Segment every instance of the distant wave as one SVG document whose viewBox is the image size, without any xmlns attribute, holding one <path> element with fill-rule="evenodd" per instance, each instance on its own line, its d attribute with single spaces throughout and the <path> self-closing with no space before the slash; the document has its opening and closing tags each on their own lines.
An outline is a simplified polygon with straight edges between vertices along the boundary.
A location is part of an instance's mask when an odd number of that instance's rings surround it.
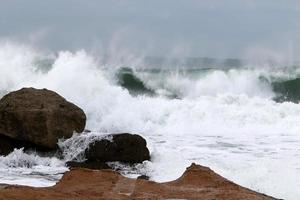
<svg viewBox="0 0 300 200">
<path fill-rule="evenodd" d="M 141 94 L 150 95 L 150 96 L 155 94 L 155 92 L 151 89 L 145 85 L 145 83 L 136 76 L 131 68 L 122 68 L 118 70 L 117 74 L 118 82 L 122 87 L 127 89 L 131 94 L 136 95 Z"/>
<path fill-rule="evenodd" d="M 299 103 L 300 99 L 300 78 L 284 79 L 280 76 L 275 78 L 266 74 L 263 76 L 254 69 L 249 70 L 237 69 L 228 70 L 212 69 L 192 69 L 169 70 L 154 69 L 148 70 L 139 70 L 135 71 L 131 68 L 127 67 L 125 68 L 121 68 L 116 72 L 117 76 L 118 84 L 129 91 L 129 93 L 135 96 L 142 95 L 155 96 L 153 95 L 163 94 L 168 97 L 175 98 L 183 98 L 187 96 L 191 96 L 198 97 L 202 95 L 207 96 L 225 93 L 242 94 L 247 94 L 250 96 L 267 96 L 277 102 L 283 102 L 288 101 L 296 103 Z M 164 93 L 159 92 L 164 90 Z"/>
<path fill-rule="evenodd" d="M 275 100 L 279 102 L 290 101 L 295 103 L 299 103 L 300 101 L 300 78 L 296 78 L 296 79 L 279 82 L 273 82 L 272 85 L 274 92 L 278 93 L 275 99 Z"/>
</svg>

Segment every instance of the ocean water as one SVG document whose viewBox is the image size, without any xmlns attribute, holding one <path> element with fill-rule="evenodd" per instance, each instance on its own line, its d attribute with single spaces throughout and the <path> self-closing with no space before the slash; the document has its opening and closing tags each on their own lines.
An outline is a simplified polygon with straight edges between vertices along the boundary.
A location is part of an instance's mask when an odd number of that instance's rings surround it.
<svg viewBox="0 0 300 200">
<path fill-rule="evenodd" d="M 192 162 L 207 166 L 223 176 L 245 187 L 280 198 L 295 200 L 300 198 L 300 106 L 298 102 L 300 98 L 300 68 L 292 66 L 249 65 L 233 66 L 187 66 L 183 63 L 177 65 L 169 64 L 164 67 L 146 64 L 139 58 L 130 57 L 129 61 L 117 59 L 112 61 L 102 60 L 100 55 L 89 53 L 83 50 L 75 52 L 62 51 L 57 54 L 45 53 L 27 46 L 4 42 L 0 47 L 0 96 L 23 87 L 47 88 L 55 91 L 82 108 L 88 116 L 87 128 L 93 132 L 85 134 L 76 134 L 70 139 L 58 142 L 65 158 L 46 157 L 35 152 L 25 152 L 21 149 L 17 150 L 5 157 L 0 157 L 0 183 L 28 185 L 40 187 L 54 185 L 68 168 L 64 166 L 67 160 L 84 160 L 82 153 L 89 143 L 97 139 L 106 138 L 109 133 L 127 132 L 140 134 L 146 139 L 151 153 L 151 161 L 131 167 L 117 163 L 111 163 L 111 165 L 121 167 L 124 174 L 131 177 L 141 174 L 145 174 L 155 181 L 163 182 L 177 179 Z"/>
</svg>

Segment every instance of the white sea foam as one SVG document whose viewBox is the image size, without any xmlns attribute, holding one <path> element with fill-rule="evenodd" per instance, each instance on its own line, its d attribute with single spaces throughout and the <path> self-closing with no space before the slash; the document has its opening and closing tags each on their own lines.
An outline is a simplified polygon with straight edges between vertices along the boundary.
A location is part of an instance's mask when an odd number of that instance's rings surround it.
<svg viewBox="0 0 300 200">
<path fill-rule="evenodd" d="M 33 152 L 29 153 L 24 153 L 22 149 L 16 149 L 6 157 L 0 156 L 0 183 L 25 185 L 42 187 L 43 186 L 51 186 L 62 177 L 63 173 L 68 170 L 65 166 L 64 162 L 55 157 L 42 157 Z"/>
<path fill-rule="evenodd" d="M 5 91 L 15 90 L 25 86 L 31 86 L 39 88 L 48 88 L 56 91 L 68 99 L 83 108 L 88 118 L 87 126 L 92 132 L 90 136 L 77 136 L 63 143 L 66 160 L 80 158 L 81 153 L 90 141 L 107 133 L 127 132 L 138 133 L 145 137 L 151 152 L 152 161 L 143 164 L 144 172 L 156 181 L 168 181 L 178 178 L 189 164 L 193 162 L 209 166 L 217 172 L 242 185 L 267 194 L 286 199 L 297 199 L 300 195 L 299 185 L 300 175 L 300 144 L 299 140 L 300 126 L 300 105 L 293 103 L 276 103 L 270 99 L 274 96 L 270 86 L 259 79 L 261 75 L 270 78 L 286 72 L 272 71 L 265 69 L 234 69 L 227 71 L 220 70 L 208 72 L 194 79 L 188 76 L 171 74 L 157 80 L 158 84 L 151 77 L 144 74 L 138 74 L 143 80 L 153 88 L 180 91 L 181 99 L 170 99 L 163 96 L 152 97 L 142 96 L 133 97 L 124 89 L 118 86 L 111 75 L 111 70 L 104 70 L 97 60 L 84 51 L 59 53 L 50 71 L 43 73 L 32 70 L 32 66 L 38 54 L 33 50 L 11 47 L 0 46 L 0 73 L 5 75 L 1 77 L 0 90 Z M 10 161 L 14 166 L 15 159 L 11 156 L 0 159 L 6 159 L 4 166 L 0 165 L 2 171 L 0 180 L 4 180 L 5 170 L 19 169 L 18 173 L 6 176 L 12 179 L 10 183 L 23 183 L 42 186 L 41 177 L 27 180 L 28 176 L 24 176 L 25 169 L 35 169 L 36 166 L 51 177 L 54 171 L 65 169 L 59 160 L 53 161 L 60 164 L 48 164 L 53 158 L 34 157 L 34 163 L 41 159 L 41 163 L 32 164 L 32 158 L 22 154 L 26 161 L 21 161 L 30 167 L 17 167 L 9 166 Z M 5 48 L 11 48 L 11 52 L 6 52 Z M 112 69 L 117 66 L 111 65 Z"/>
</svg>

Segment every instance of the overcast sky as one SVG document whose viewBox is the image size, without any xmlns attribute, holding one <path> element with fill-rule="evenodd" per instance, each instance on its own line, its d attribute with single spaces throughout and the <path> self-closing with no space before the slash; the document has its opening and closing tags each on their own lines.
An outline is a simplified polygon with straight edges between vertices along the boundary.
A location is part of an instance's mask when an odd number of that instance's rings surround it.
<svg viewBox="0 0 300 200">
<path fill-rule="evenodd" d="M 266 54 L 282 55 L 297 60 L 300 54 L 300 1 L 296 0 L 105 0 L 4 0 L 0 1 L 0 38 L 9 39 L 29 43 L 53 50 L 101 48 L 108 48 L 108 46 L 115 46 L 133 51 L 144 51 L 150 55 L 163 55 L 176 54 L 186 56 L 240 57 L 244 57 L 255 52 Z"/>
</svg>

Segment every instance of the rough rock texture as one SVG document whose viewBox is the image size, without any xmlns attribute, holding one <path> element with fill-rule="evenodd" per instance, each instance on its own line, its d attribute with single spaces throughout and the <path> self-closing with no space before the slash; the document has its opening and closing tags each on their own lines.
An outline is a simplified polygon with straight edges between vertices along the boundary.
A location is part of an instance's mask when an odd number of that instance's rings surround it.
<svg viewBox="0 0 300 200">
<path fill-rule="evenodd" d="M 52 91 L 44 89 L 25 88 L 5 95 L 0 101 L 0 134 L 5 135 L 16 140 L 30 142 L 39 146 L 51 149 L 55 149 L 57 146 L 57 140 L 60 138 L 67 138 L 71 137 L 74 131 L 78 132 L 82 132 L 84 129 L 86 121 L 86 117 L 83 111 L 75 105 L 67 101 L 63 97 Z"/>
<path fill-rule="evenodd" d="M 16 148 L 19 148 L 19 146 L 16 142 L 16 141 L 13 140 L 6 136 L 4 136 L 0 135 L 0 155 L 6 155 L 13 151 L 15 147 Z"/>
<path fill-rule="evenodd" d="M 7 186 L 0 190 L 0 200 L 14 199 L 15 200 L 48 200 L 52 199 L 59 200 L 67 199 L 74 200 L 107 200 L 111 199 L 120 200 L 143 199 L 170 199 L 209 200 L 270 200 L 274 198 L 261 194 L 252 191 L 237 185 L 216 174 L 208 168 L 197 165 L 191 165 L 186 171 L 180 179 L 170 182 L 161 184 L 141 179 L 133 179 L 125 178 L 116 172 L 109 170 L 96 171 L 79 169 L 75 169 L 65 174 L 60 182 L 56 186 L 48 188 L 38 188 L 14 186 Z"/>
<path fill-rule="evenodd" d="M 95 142 L 90 145 L 85 154 L 88 161 L 100 161 L 102 162 L 117 161 L 129 163 L 140 163 L 146 160 L 150 160 L 150 156 L 145 139 L 138 135 L 131 134 L 127 133 L 112 135 L 112 140 L 100 140 Z"/>
<path fill-rule="evenodd" d="M 20 148 L 24 148 L 25 150 L 32 149 L 42 152 L 49 152 L 49 150 L 50 149 L 41 147 L 29 142 L 16 140 L 12 139 L 7 136 L 3 135 L 0 135 L 0 155 L 4 155 L 5 156 L 12 152 L 15 148 L 20 149 Z"/>
</svg>

